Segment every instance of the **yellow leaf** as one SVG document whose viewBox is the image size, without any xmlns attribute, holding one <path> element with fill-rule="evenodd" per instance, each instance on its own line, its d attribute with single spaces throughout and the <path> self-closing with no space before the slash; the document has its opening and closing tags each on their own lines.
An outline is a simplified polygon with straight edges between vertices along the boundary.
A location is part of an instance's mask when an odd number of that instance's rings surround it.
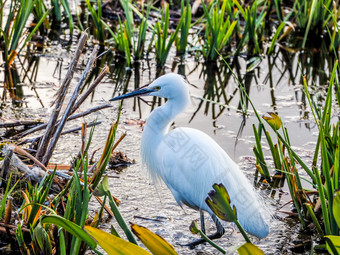
<svg viewBox="0 0 340 255">
<path fill-rule="evenodd" d="M 8 59 L 8 65 L 11 65 L 12 64 L 14 60 L 17 55 L 17 53 L 14 49 L 13 51 L 11 51 L 9 55 L 7 61 Z"/>
<path fill-rule="evenodd" d="M 42 207 L 40 206 L 36 214 L 32 223 L 34 227 L 35 224 L 41 216 L 41 213 L 40 215 Z"/>
<path fill-rule="evenodd" d="M 174 250 L 174 247 L 170 244 L 163 238 L 147 229 L 147 228 L 140 226 L 136 224 L 132 224 L 131 227 L 133 232 L 148 249 L 155 255 L 163 255 L 172 254 L 174 255 L 178 253 Z"/>
<path fill-rule="evenodd" d="M 276 114 L 272 112 L 268 112 L 268 113 L 271 117 L 266 116 L 262 116 L 263 119 L 266 120 L 269 125 L 276 131 L 280 129 L 282 124 L 280 117 Z"/>
<path fill-rule="evenodd" d="M 89 226 L 85 226 L 84 229 L 107 253 L 107 254 L 112 255 L 133 255 L 137 254 L 144 255 L 150 255 L 150 253 L 149 253 L 140 247 L 134 244 L 124 240 L 111 234 L 96 228 Z"/>
<path fill-rule="evenodd" d="M 255 245 L 251 243 L 245 243 L 239 248 L 237 250 L 240 255 L 264 255 L 264 252 Z"/>
<path fill-rule="evenodd" d="M 26 224 L 29 217 L 30 213 L 31 214 L 32 207 L 33 206 L 29 205 L 25 207 L 23 212 L 24 216 L 24 221 Z M 25 205 L 30 204 L 30 201 L 27 195 L 24 191 L 22 191 L 22 195 L 25 201 Z"/>
</svg>

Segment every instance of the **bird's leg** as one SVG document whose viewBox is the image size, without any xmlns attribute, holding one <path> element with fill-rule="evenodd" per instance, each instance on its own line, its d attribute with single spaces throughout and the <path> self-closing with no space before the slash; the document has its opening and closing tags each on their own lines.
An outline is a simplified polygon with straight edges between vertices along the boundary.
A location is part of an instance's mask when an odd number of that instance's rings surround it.
<svg viewBox="0 0 340 255">
<path fill-rule="evenodd" d="M 211 216 L 215 224 L 217 229 L 216 233 L 213 234 L 208 236 L 209 239 L 211 240 L 220 238 L 225 232 L 225 231 L 222 225 L 216 216 L 217 215 L 212 214 Z M 196 246 L 198 245 L 206 242 L 206 240 L 202 238 L 195 241 L 186 245 L 187 246 L 188 246 L 192 249 Z"/>
<path fill-rule="evenodd" d="M 203 210 L 200 210 L 200 215 L 201 229 L 204 234 L 205 234 L 205 225 L 204 218 L 204 214 Z"/>
</svg>

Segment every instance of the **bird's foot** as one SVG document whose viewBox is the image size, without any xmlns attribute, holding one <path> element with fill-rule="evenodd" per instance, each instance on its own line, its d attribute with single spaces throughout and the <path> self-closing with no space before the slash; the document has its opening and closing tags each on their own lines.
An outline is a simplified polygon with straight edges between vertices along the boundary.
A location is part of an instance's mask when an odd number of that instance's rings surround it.
<svg viewBox="0 0 340 255">
<path fill-rule="evenodd" d="M 190 249 L 194 249 L 197 245 L 206 243 L 206 240 L 202 238 L 200 239 L 199 239 L 195 241 L 191 242 L 187 244 L 181 245 L 187 247 Z"/>
<path fill-rule="evenodd" d="M 207 241 L 206 239 L 202 238 L 192 242 L 182 246 L 190 247 L 188 248 L 193 249 L 197 246 L 197 245 L 206 243 Z M 224 229 L 222 229 L 222 231 L 217 232 L 214 234 L 208 236 L 209 239 L 212 240 L 220 238 L 224 233 Z"/>
</svg>

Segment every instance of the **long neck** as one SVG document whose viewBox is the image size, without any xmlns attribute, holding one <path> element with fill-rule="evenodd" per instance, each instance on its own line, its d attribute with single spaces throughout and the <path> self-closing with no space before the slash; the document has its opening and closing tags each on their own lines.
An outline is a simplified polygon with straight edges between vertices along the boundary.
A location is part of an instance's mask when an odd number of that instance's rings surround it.
<svg viewBox="0 0 340 255">
<path fill-rule="evenodd" d="M 144 127 L 143 136 L 149 136 L 148 142 L 158 140 L 163 138 L 168 131 L 170 126 L 175 119 L 180 113 L 184 111 L 188 104 L 188 100 L 175 100 L 169 99 L 164 105 L 152 111 L 148 118 Z"/>
<path fill-rule="evenodd" d="M 162 106 L 153 110 L 148 118 L 144 127 L 142 138 L 141 150 L 141 154 L 143 161 L 147 167 L 151 171 L 155 171 L 153 164 L 152 159 L 156 157 L 157 149 L 162 140 L 167 133 L 171 124 L 179 114 L 185 110 L 189 103 L 189 96 L 183 98 L 170 99 Z"/>
</svg>

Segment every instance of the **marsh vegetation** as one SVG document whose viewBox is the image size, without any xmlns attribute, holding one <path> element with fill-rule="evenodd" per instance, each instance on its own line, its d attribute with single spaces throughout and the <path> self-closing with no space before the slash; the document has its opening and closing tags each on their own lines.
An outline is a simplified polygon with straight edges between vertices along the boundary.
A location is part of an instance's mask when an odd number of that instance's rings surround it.
<svg viewBox="0 0 340 255">
<path fill-rule="evenodd" d="M 339 186 L 340 138 L 339 130 L 340 102 L 339 77 L 339 1 L 276 0 L 154 1 L 122 0 L 118 1 L 16 0 L 0 0 L 0 43 L 1 57 L 0 78 L 1 106 L 0 110 L 1 168 L 0 239 L 1 253 L 16 254 L 83 254 L 91 250 L 100 253 L 99 246 L 112 255 L 123 246 L 127 248 L 126 254 L 142 254 L 148 252 L 136 240 L 136 235 L 152 253 L 192 254 L 192 251 L 178 245 L 196 237 L 188 231 L 188 216 L 175 210 L 181 217 L 168 213 L 180 223 L 174 226 L 171 220 L 158 219 L 156 204 L 146 198 L 147 206 L 131 189 L 143 193 L 150 186 L 143 184 L 139 189 L 123 183 L 129 181 L 138 182 L 140 178 L 128 176 L 138 174 L 139 164 L 128 168 L 118 175 L 108 172 L 107 167 L 112 160 L 112 152 L 120 149 L 138 160 L 138 141 L 147 113 L 165 101 L 155 98 L 148 102 L 140 99 L 114 107 L 106 102 L 109 98 L 140 87 L 167 72 L 178 72 L 189 80 L 194 104 L 185 115 L 174 124 L 196 127 L 212 135 L 241 165 L 274 212 L 276 224 L 267 240 L 243 239 L 217 241 L 218 250 L 207 246 L 197 247 L 195 252 L 236 251 L 234 245 L 251 241 L 267 254 L 284 253 L 325 253 L 339 254 L 340 200 Z M 125 223 L 124 218 L 139 222 L 151 230 Z M 149 231 L 160 233 L 174 248 Z M 124 158 L 117 165 L 129 165 L 133 162 Z M 133 208 L 139 208 L 140 217 L 134 217 Z M 188 232 L 184 236 L 175 232 L 180 228 Z M 286 232 L 279 229 L 293 222 Z M 156 247 L 151 247 L 145 240 L 152 240 Z M 108 182 L 120 188 L 109 189 Z M 173 202 L 165 195 L 170 207 Z M 107 224 L 106 218 L 116 218 Z"/>
</svg>

